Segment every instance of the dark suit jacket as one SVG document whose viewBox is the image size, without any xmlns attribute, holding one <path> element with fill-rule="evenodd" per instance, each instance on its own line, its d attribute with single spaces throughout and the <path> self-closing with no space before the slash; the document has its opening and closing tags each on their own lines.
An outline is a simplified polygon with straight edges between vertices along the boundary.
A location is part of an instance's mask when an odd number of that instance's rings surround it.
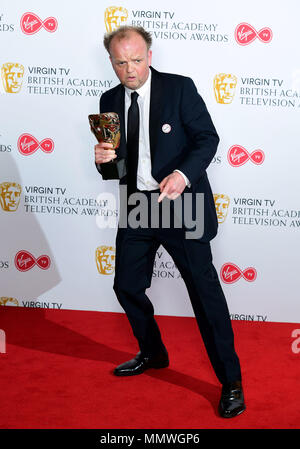
<svg viewBox="0 0 300 449">
<path fill-rule="evenodd" d="M 214 201 L 206 171 L 216 152 L 219 140 L 218 136 L 204 102 L 191 79 L 183 76 L 158 72 L 152 68 L 149 128 L 152 169 L 152 176 L 159 183 L 176 169 L 182 171 L 187 177 L 191 184 L 191 188 L 186 188 L 184 192 L 191 192 L 193 197 L 193 204 L 195 208 L 195 193 L 204 193 L 204 233 L 201 240 L 208 241 L 215 237 L 218 225 Z M 121 137 L 120 146 L 116 153 L 122 158 L 126 158 L 127 154 L 125 132 L 124 110 L 125 104 L 125 88 L 120 84 L 102 94 L 100 101 L 100 112 L 117 112 L 120 118 L 121 130 Z M 163 124 L 168 124 L 172 127 L 170 133 L 163 133 L 162 128 Z M 126 177 L 120 180 L 120 184 L 126 184 Z M 101 173 L 100 165 L 98 164 L 97 169 Z"/>
</svg>

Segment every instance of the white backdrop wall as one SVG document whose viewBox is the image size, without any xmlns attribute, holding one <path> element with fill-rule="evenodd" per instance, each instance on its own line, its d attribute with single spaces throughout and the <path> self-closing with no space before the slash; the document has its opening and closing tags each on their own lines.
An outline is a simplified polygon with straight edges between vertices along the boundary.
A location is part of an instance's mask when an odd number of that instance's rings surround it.
<svg viewBox="0 0 300 449">
<path fill-rule="evenodd" d="M 219 214 L 219 233 L 212 243 L 215 265 L 220 275 L 232 318 L 253 321 L 297 322 L 300 318 L 299 287 L 299 239 L 300 213 L 298 181 L 299 149 L 300 74 L 298 21 L 300 8 L 298 0 L 241 2 L 236 0 L 201 2 L 165 0 L 112 2 L 91 0 L 87 3 L 54 0 L 45 4 L 36 0 L 11 2 L 2 0 L 0 10 L 0 45 L 1 91 L 0 112 L 0 301 L 1 305 L 122 312 L 112 289 L 113 280 L 118 188 L 116 181 L 103 181 L 94 166 L 93 151 L 95 140 L 89 129 L 87 115 L 98 112 L 99 95 L 118 83 L 102 44 L 103 33 L 121 23 L 143 25 L 153 36 L 153 65 L 157 70 L 182 74 L 192 78 L 206 103 L 221 139 L 216 156 L 208 170 Z M 157 315 L 193 316 L 185 287 L 170 256 L 160 247 L 156 258 L 150 295 Z M 100 227 L 107 218 L 111 227 Z"/>
</svg>

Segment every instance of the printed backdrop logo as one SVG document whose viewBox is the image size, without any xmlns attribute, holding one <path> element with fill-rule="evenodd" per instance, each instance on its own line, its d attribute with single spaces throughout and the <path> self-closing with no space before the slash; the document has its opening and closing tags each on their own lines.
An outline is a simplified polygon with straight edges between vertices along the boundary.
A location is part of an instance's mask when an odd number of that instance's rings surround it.
<svg viewBox="0 0 300 449">
<path fill-rule="evenodd" d="M 46 138 L 39 142 L 35 137 L 30 134 L 25 133 L 20 136 L 17 143 L 17 146 L 20 153 L 26 156 L 35 153 L 40 147 L 43 152 L 47 153 L 51 153 L 54 149 L 54 143 L 52 139 L 50 138 Z"/>
<path fill-rule="evenodd" d="M 0 204 L 3 210 L 3 211 L 14 212 L 16 211 L 19 205 L 20 201 L 21 192 L 21 188 L 20 184 L 12 182 L 3 182 L 1 183 L 0 184 Z"/>
<path fill-rule="evenodd" d="M 128 18 L 128 13 L 127 9 L 122 7 L 111 6 L 107 8 L 106 9 L 104 13 L 104 19 L 106 30 L 107 32 L 111 32 L 115 30 L 121 26 L 121 25 L 125 25 L 126 22 Z"/>
<path fill-rule="evenodd" d="M 257 275 L 256 269 L 252 267 L 248 267 L 243 271 L 236 265 L 233 263 L 228 262 L 230 263 L 225 263 L 221 268 L 220 272 L 221 278 L 223 282 L 228 284 L 236 282 L 242 277 L 248 282 L 252 282 L 256 279 Z"/>
<path fill-rule="evenodd" d="M 36 259 L 31 253 L 25 250 L 20 250 L 16 255 L 14 261 L 15 261 L 15 265 L 18 270 L 24 272 L 32 269 L 36 264 L 40 269 L 45 270 L 49 268 L 51 263 L 50 257 L 46 255 L 42 255 Z"/>
<path fill-rule="evenodd" d="M 230 201 L 230 199 L 227 195 L 223 194 L 214 194 L 214 200 L 217 214 L 218 222 L 219 223 L 223 223 L 226 219 L 228 213 Z"/>
<path fill-rule="evenodd" d="M 227 155 L 228 161 L 233 167 L 239 167 L 243 165 L 249 160 L 255 164 L 258 165 L 262 164 L 265 158 L 264 152 L 263 151 L 259 149 L 254 151 L 250 154 L 245 148 L 239 145 L 233 145 L 229 150 Z"/>
<path fill-rule="evenodd" d="M 232 74 L 218 73 L 214 78 L 214 92 L 216 101 L 221 104 L 230 104 L 234 98 L 237 81 L 237 77 Z"/>
<path fill-rule="evenodd" d="M 0 269 L 8 269 L 9 267 L 9 262 L 6 260 L 2 261 L 4 260 L 0 260 Z"/>
<path fill-rule="evenodd" d="M 0 297 L 0 306 L 19 306 L 19 303 L 17 299 L 9 297 Z"/>
<path fill-rule="evenodd" d="M 115 267 L 115 248 L 111 246 L 106 246 L 102 245 L 102 246 L 97 247 L 95 254 L 96 263 L 99 274 L 110 275 L 114 273 Z"/>
<path fill-rule="evenodd" d="M 12 151 L 12 147 L 9 143 L 9 145 L 0 144 L 0 153 L 8 152 L 6 153 L 8 153 Z"/>
<path fill-rule="evenodd" d="M 21 89 L 23 80 L 24 72 L 24 65 L 17 63 L 8 62 L 2 65 L 1 72 L 2 80 L 4 88 L 7 93 L 19 93 Z"/>
<path fill-rule="evenodd" d="M 14 32 L 14 24 L 10 23 L 6 23 L 9 21 L 5 18 L 5 16 L 2 11 L 0 14 L 0 32 Z"/>
<path fill-rule="evenodd" d="M 43 21 L 35 14 L 30 12 L 26 12 L 21 18 L 20 23 L 21 29 L 24 34 L 31 35 L 37 33 L 42 27 L 47 30 L 45 31 L 52 32 L 50 33 L 55 32 L 58 26 L 57 20 L 53 17 L 49 17 L 47 18 Z"/>
<path fill-rule="evenodd" d="M 254 41 L 256 37 L 264 43 L 268 43 L 271 41 L 273 34 L 271 29 L 267 27 L 263 28 L 259 31 L 257 32 L 252 26 L 247 23 L 241 23 L 236 27 L 235 32 L 235 38 L 238 44 L 244 46 L 249 44 Z"/>
</svg>

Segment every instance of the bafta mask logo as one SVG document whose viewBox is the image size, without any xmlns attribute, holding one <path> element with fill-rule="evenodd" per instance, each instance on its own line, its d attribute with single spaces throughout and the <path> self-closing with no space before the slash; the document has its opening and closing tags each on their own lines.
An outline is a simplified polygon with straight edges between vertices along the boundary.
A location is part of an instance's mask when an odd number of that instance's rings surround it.
<svg viewBox="0 0 300 449">
<path fill-rule="evenodd" d="M 231 74 L 219 73 L 214 78 L 214 91 L 215 97 L 217 102 L 221 104 L 230 104 L 234 98 L 237 82 L 237 78 L 235 75 Z"/>
<path fill-rule="evenodd" d="M 19 303 L 17 299 L 8 297 L 0 297 L 0 306 L 19 306 Z"/>
<path fill-rule="evenodd" d="M 120 7 L 111 6 L 105 9 L 104 18 L 107 33 L 108 32 L 111 32 L 115 30 L 126 23 L 128 16 L 128 12 L 126 8 Z"/>
<path fill-rule="evenodd" d="M 24 65 L 17 63 L 11 63 L 9 62 L 2 65 L 1 72 L 4 88 L 7 93 L 19 93 L 21 89 L 23 80 L 24 72 Z"/>
<path fill-rule="evenodd" d="M 0 183 L 0 204 L 3 210 L 6 211 L 11 212 L 15 212 L 19 206 L 21 193 L 21 187 L 18 183 L 8 182 L 2 182 L 4 183 Z"/>
<path fill-rule="evenodd" d="M 115 248 L 111 246 L 99 246 L 96 250 L 95 255 L 97 267 L 99 274 L 110 275 L 114 273 L 115 267 Z"/>
<path fill-rule="evenodd" d="M 225 222 L 228 212 L 229 209 L 230 199 L 227 195 L 223 194 L 213 194 L 214 198 L 216 210 L 218 221 L 218 223 L 222 223 Z"/>
</svg>

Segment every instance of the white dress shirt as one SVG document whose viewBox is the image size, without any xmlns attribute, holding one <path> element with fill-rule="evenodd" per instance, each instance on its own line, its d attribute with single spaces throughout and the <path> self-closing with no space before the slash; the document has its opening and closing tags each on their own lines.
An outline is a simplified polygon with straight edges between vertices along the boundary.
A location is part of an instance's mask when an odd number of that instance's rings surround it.
<svg viewBox="0 0 300 449">
<path fill-rule="evenodd" d="M 152 177 L 151 170 L 151 160 L 150 147 L 149 126 L 150 104 L 151 82 L 151 70 L 149 70 L 149 75 L 145 83 L 138 89 L 135 90 L 139 95 L 137 99 L 140 113 L 139 130 L 139 153 L 137 175 L 137 190 L 154 190 L 159 189 L 159 183 Z M 135 91 L 125 87 L 125 126 L 126 138 L 127 136 L 127 122 L 128 110 L 131 104 L 131 94 Z M 183 177 L 187 185 L 190 185 L 188 178 L 179 170 L 173 170 L 179 172 Z"/>
</svg>

